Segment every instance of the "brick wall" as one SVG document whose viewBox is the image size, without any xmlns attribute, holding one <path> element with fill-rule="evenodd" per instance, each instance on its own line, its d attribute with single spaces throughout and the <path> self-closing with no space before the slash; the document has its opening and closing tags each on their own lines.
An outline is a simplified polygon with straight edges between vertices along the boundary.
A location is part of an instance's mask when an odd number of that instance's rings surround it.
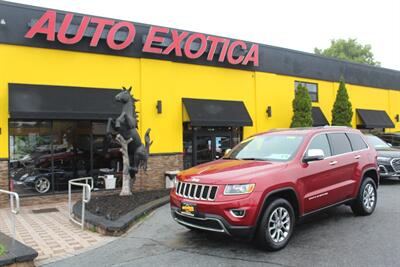
<svg viewBox="0 0 400 267">
<path fill-rule="evenodd" d="M 164 174 L 166 170 L 167 171 L 181 170 L 183 165 L 183 154 L 173 154 L 169 155 L 150 155 L 148 162 L 148 169 L 145 173 L 142 169 L 136 176 L 136 180 L 133 186 L 133 191 L 138 191 L 160 189 L 165 188 L 165 178 Z"/>
<path fill-rule="evenodd" d="M 9 190 L 8 181 L 8 161 L 6 160 L 0 160 L 0 189 L 7 190 Z M 0 194 L 0 208 L 5 207 L 7 204 L 8 206 L 8 196 L 4 194 Z"/>
</svg>

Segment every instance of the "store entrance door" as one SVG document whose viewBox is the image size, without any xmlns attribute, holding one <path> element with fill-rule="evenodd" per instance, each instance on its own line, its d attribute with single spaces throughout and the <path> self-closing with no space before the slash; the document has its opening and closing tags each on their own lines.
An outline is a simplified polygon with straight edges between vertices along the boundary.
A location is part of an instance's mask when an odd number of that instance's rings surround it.
<svg viewBox="0 0 400 267">
<path fill-rule="evenodd" d="M 184 127 L 184 168 L 186 169 L 196 165 L 219 159 L 223 157 L 226 150 L 231 148 L 240 142 L 242 137 L 242 127 L 190 127 L 186 124 Z"/>
<path fill-rule="evenodd" d="M 231 148 L 231 137 L 230 133 L 200 133 L 195 134 L 194 154 L 195 156 L 195 165 L 196 165 L 214 160 L 220 159 L 224 154 L 227 149 Z"/>
</svg>

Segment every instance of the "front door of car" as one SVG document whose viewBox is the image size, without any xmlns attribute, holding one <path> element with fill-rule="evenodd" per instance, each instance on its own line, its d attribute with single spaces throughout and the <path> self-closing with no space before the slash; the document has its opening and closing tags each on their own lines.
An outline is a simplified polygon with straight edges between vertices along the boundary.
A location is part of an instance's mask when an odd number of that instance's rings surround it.
<svg viewBox="0 0 400 267">
<path fill-rule="evenodd" d="M 311 161 L 306 163 L 302 162 L 302 178 L 299 180 L 303 189 L 303 202 L 304 212 L 307 213 L 317 210 L 332 204 L 334 200 L 329 192 L 334 183 L 334 177 L 336 172 L 335 167 L 331 165 L 332 160 L 331 158 L 332 154 L 330 145 L 326 134 L 317 134 L 310 142 L 305 152 L 305 156 L 307 156 L 309 151 L 313 149 L 323 150 L 324 155 L 323 159 Z"/>
</svg>

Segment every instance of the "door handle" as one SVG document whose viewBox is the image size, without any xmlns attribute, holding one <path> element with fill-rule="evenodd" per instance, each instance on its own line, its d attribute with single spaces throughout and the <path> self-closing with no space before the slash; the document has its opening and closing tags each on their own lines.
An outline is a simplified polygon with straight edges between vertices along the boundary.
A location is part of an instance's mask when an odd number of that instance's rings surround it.
<svg viewBox="0 0 400 267">
<path fill-rule="evenodd" d="M 338 161 L 332 161 L 328 164 L 330 165 L 334 165 L 338 163 Z"/>
<path fill-rule="evenodd" d="M 354 156 L 355 159 L 359 159 L 361 156 L 362 155 L 358 155 Z"/>
</svg>

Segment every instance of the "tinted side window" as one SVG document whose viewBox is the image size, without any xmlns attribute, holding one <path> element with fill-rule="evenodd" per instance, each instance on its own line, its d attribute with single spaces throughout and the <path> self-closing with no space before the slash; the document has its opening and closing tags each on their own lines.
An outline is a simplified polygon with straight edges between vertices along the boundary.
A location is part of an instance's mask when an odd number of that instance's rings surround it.
<svg viewBox="0 0 400 267">
<path fill-rule="evenodd" d="M 313 149 L 319 149 L 323 150 L 325 157 L 331 156 L 331 152 L 328 140 L 326 135 L 324 134 L 320 134 L 313 138 L 308 148 L 308 150 Z"/>
<path fill-rule="evenodd" d="M 331 133 L 333 134 L 328 134 L 328 136 L 332 149 L 333 155 L 343 154 L 344 153 L 351 152 L 352 150 L 349 140 L 345 134 L 343 133 Z"/>
<path fill-rule="evenodd" d="M 365 149 L 368 147 L 360 135 L 352 133 L 348 133 L 347 135 L 350 140 L 353 151 Z"/>
<path fill-rule="evenodd" d="M 392 136 L 388 135 L 381 135 L 379 136 L 378 134 L 378 138 L 379 137 L 386 142 L 391 143 L 392 143 Z"/>
<path fill-rule="evenodd" d="M 391 143 L 393 146 L 400 146 L 400 136 L 398 135 L 394 135 Z"/>
</svg>

